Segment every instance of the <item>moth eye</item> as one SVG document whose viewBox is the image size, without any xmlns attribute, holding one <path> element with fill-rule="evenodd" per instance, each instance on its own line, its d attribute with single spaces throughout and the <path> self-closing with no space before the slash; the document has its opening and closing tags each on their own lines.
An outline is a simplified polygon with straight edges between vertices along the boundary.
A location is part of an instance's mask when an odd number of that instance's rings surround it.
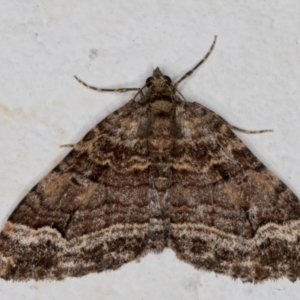
<svg viewBox="0 0 300 300">
<path fill-rule="evenodd" d="M 149 87 L 151 86 L 153 77 L 148 77 L 150 78 L 147 78 L 146 82 L 146 86 Z"/>
<path fill-rule="evenodd" d="M 168 76 L 164 76 L 164 77 L 168 83 L 171 83 L 172 81 L 170 77 Z"/>
</svg>

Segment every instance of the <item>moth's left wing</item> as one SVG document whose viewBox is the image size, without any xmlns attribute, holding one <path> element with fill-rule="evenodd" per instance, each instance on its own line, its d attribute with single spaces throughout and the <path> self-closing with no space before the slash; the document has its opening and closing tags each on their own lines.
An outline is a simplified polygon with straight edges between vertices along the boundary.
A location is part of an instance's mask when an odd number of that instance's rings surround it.
<svg viewBox="0 0 300 300">
<path fill-rule="evenodd" d="M 32 189 L 16 208 L 5 225 L 0 235 L 0 276 L 5 279 L 21 280 L 60 279 L 69 276 L 81 276 L 91 272 L 99 272 L 104 270 L 117 268 L 143 254 L 147 245 L 147 235 L 149 218 L 148 197 L 149 176 L 148 167 L 148 149 L 147 140 L 143 138 L 143 122 L 147 122 L 147 110 L 132 100 L 126 105 L 110 115 L 91 130 L 74 148 L 64 160 Z"/>
</svg>

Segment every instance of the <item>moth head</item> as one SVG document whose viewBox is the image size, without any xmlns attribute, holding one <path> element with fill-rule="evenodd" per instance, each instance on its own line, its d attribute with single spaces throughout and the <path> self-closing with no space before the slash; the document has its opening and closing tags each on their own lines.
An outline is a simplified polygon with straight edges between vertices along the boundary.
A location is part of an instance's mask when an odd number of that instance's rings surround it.
<svg viewBox="0 0 300 300">
<path fill-rule="evenodd" d="M 153 76 L 147 78 L 145 85 L 149 88 L 153 85 L 158 85 L 163 86 L 165 85 L 170 86 L 172 83 L 172 81 L 170 77 L 162 74 L 162 73 L 158 67 L 153 71 Z"/>
</svg>

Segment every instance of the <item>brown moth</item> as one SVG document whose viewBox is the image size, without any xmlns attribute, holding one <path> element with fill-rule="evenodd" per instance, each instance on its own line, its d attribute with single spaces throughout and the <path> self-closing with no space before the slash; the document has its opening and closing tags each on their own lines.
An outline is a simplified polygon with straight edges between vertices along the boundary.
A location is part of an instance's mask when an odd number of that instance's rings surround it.
<svg viewBox="0 0 300 300">
<path fill-rule="evenodd" d="M 295 281 L 300 275 L 300 203 L 290 189 L 261 163 L 233 133 L 232 129 L 251 133 L 266 132 L 262 131 L 248 132 L 232 126 L 215 113 L 197 103 L 187 102 L 177 89 L 178 85 L 205 61 L 212 51 L 216 41 L 216 37 L 208 53 L 196 66 L 173 85 L 171 79 L 156 68 L 143 88 L 121 89 L 101 89 L 90 86 L 75 77 L 84 85 L 97 91 L 137 91 L 138 102 L 134 99 L 107 117 L 85 135 L 77 145 L 66 145 L 73 148 L 66 158 L 32 189 L 18 205 L 6 223 L 0 235 L 0 276 L 7 280 L 59 280 L 69 276 L 82 276 L 89 273 L 115 269 L 151 251 L 160 252 L 166 247 L 172 248 L 180 259 L 200 269 L 212 271 L 253 282 L 286 277 Z"/>
</svg>

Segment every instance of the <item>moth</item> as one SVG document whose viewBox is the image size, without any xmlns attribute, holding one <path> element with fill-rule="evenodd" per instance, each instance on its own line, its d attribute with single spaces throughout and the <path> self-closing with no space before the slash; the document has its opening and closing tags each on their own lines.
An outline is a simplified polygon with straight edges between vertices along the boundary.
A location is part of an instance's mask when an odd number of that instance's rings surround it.
<svg viewBox="0 0 300 300">
<path fill-rule="evenodd" d="M 217 114 L 198 103 L 186 101 L 178 89 L 179 84 L 193 73 L 209 57 L 216 43 L 216 36 L 211 48 L 201 61 L 174 84 L 157 67 L 142 88 L 101 89 L 89 85 L 76 77 L 80 83 L 96 91 L 137 92 L 136 97 L 107 117 L 86 134 L 81 141 L 74 145 L 67 145 L 73 149 L 57 166 L 30 191 L 15 209 L 5 224 L 0 236 L 0 276 L 7 280 L 60 280 L 68 276 L 82 276 L 89 273 L 115 269 L 152 251 L 158 253 L 166 247 L 173 249 L 178 258 L 200 269 L 228 275 L 246 281 L 255 282 L 283 277 L 295 280 L 300 276 L 300 202 L 288 187 L 260 162 L 231 130 L 239 130 L 248 133 L 256 133 L 269 131 L 246 131 L 231 125 Z"/>
</svg>

